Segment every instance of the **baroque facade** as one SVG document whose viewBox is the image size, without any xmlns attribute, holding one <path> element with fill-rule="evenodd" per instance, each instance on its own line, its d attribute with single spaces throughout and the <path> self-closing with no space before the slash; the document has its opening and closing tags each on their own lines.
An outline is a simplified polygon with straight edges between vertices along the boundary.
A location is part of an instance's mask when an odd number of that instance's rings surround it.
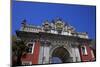
<svg viewBox="0 0 100 67">
<path fill-rule="evenodd" d="M 69 24 L 63 21 L 62 19 L 58 18 L 56 19 L 55 19 L 50 22 L 48 20 L 44 21 L 42 25 L 40 26 L 30 25 L 26 23 L 26 20 L 23 21 L 20 30 L 18 30 L 16 31 L 17 37 L 25 42 L 26 46 L 28 46 L 28 52 L 24 55 L 23 55 L 21 59 L 22 63 L 22 65 L 26 65 L 39 64 L 47 64 L 60 63 L 64 63 L 81 62 L 90 61 L 94 61 L 95 57 L 94 56 L 93 50 L 91 49 L 89 45 L 91 44 L 91 39 L 89 39 L 88 34 L 87 32 L 77 32 L 75 28 Z"/>
</svg>

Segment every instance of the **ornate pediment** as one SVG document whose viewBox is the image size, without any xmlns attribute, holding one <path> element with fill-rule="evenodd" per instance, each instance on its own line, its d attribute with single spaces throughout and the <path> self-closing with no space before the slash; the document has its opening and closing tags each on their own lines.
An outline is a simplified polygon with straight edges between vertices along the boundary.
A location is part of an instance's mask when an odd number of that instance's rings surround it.
<svg viewBox="0 0 100 67">
<path fill-rule="evenodd" d="M 64 21 L 60 18 L 56 18 L 56 19 L 51 20 L 53 21 L 45 20 L 41 26 L 37 26 L 31 25 L 26 24 L 26 20 L 23 20 L 22 24 L 21 31 L 32 32 L 38 33 L 41 32 L 49 33 L 56 34 L 65 35 L 74 36 L 82 38 L 88 38 L 88 37 L 87 33 L 77 32 L 76 32 L 75 28 L 66 22 Z"/>
</svg>

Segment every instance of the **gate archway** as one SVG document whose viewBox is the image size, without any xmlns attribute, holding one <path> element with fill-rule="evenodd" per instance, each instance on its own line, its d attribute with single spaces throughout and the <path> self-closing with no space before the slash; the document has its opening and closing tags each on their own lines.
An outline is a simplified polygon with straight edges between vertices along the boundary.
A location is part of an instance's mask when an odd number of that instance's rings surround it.
<svg viewBox="0 0 100 67">
<path fill-rule="evenodd" d="M 67 51 L 68 50 L 63 47 L 58 47 L 54 49 L 52 53 L 51 62 L 52 63 L 66 63 L 67 61 L 67 63 L 71 61 L 70 58 L 70 53 Z"/>
</svg>

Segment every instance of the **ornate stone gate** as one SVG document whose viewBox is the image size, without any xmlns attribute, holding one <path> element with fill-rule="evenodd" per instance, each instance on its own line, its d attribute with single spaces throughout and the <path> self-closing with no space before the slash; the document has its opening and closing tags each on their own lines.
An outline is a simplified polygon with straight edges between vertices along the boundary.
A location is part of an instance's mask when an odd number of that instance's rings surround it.
<svg viewBox="0 0 100 67">
<path fill-rule="evenodd" d="M 20 30 L 16 31 L 17 37 L 25 42 L 25 44 L 29 47 L 28 50 L 27 54 L 23 55 L 21 61 L 22 59 L 22 65 L 28 64 L 32 65 L 30 64 L 42 64 L 59 63 L 65 63 L 74 62 L 87 61 L 88 59 L 88 52 L 92 51 L 91 50 L 88 46 L 89 46 L 91 40 L 87 38 L 89 37 L 88 36 L 86 32 L 80 33 L 81 32 L 76 32 L 74 27 L 68 24 L 69 23 L 63 23 L 65 22 L 61 19 L 58 18 L 52 23 L 47 22 L 49 21 L 45 21 L 42 26 L 27 25 L 25 20 L 24 22 L 23 20 L 22 26 Z M 58 58 L 59 62 L 54 62 L 57 61 L 55 58 L 55 57 Z M 89 60 L 92 59 L 92 56 L 91 56 Z M 90 53 L 89 56 L 91 55 Z"/>
</svg>

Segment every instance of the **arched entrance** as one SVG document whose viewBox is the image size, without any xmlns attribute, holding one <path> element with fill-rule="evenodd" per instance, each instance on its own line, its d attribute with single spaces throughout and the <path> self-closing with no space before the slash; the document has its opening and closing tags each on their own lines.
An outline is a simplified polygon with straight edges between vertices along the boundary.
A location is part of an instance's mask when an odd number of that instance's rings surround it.
<svg viewBox="0 0 100 67">
<path fill-rule="evenodd" d="M 52 53 L 51 63 L 66 63 L 70 62 L 70 55 L 68 51 L 66 51 L 68 50 L 63 47 L 58 47 L 54 49 Z"/>
</svg>

